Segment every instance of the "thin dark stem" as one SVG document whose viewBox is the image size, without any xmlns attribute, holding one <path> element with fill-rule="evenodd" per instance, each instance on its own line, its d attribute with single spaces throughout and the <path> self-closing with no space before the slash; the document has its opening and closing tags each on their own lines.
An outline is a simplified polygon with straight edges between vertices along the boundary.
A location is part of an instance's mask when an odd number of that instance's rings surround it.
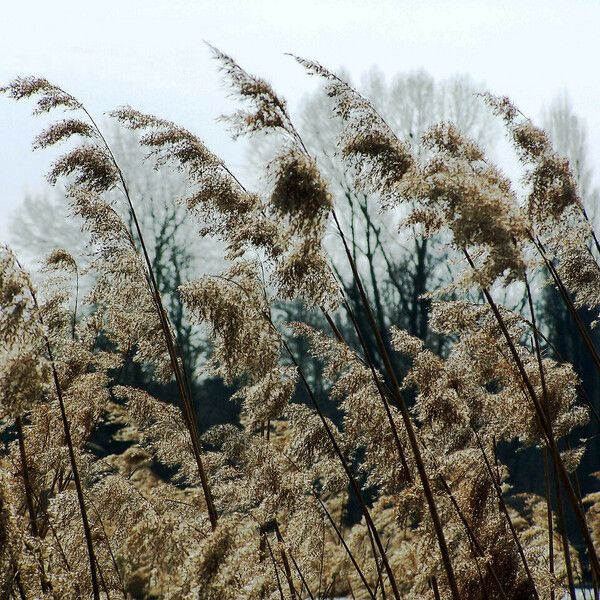
<svg viewBox="0 0 600 600">
<path fill-rule="evenodd" d="M 118 564 L 111 545 L 109 537 L 102 518 L 95 504 L 91 498 L 89 498 L 90 503 L 95 512 L 105 538 L 107 547 L 113 566 L 118 578 L 124 598 L 127 600 L 127 593 L 121 574 Z"/>
<path fill-rule="evenodd" d="M 277 587 L 280 594 L 281 600 L 285 600 L 285 599 L 278 570 L 274 555 L 266 533 L 265 534 L 264 539 L 266 543 L 270 556 L 275 574 L 276 578 Z"/>
<path fill-rule="evenodd" d="M 352 321 L 362 347 L 368 360 L 364 362 L 370 367 L 379 392 L 388 407 L 387 398 L 382 387 L 385 383 L 381 383 L 378 375 L 374 369 L 372 359 L 369 358 L 368 351 L 359 327 L 358 327 L 353 313 L 346 299 L 344 305 Z M 438 477 L 449 496 L 463 524 L 466 528 L 469 536 L 473 541 L 481 557 L 485 555 L 473 531 L 461 510 L 448 485 L 443 476 Z M 332 330 L 339 341 L 348 345 L 330 315 L 321 306 L 321 309 Z M 503 598 L 507 598 L 503 588 L 494 570 L 491 565 L 485 564 L 488 570 L 494 579 Z M 403 452 L 401 450 L 401 459 L 406 473 L 408 473 L 408 481 L 412 483 L 412 478 Z"/>
<path fill-rule="evenodd" d="M 443 530 L 433 495 L 422 459 L 408 410 L 399 392 L 399 387 L 385 343 L 373 315 L 356 266 L 334 209 L 332 209 L 331 213 L 343 243 L 346 254 L 353 273 L 354 280 L 361 297 L 371 327 L 376 338 L 378 349 L 384 362 L 387 374 L 392 382 L 394 390 L 397 394 L 396 400 L 400 406 L 412 449 L 416 459 L 417 467 L 426 498 L 441 552 L 453 599 L 460 600 L 460 596 Z M 390 568 L 379 536 L 374 527 L 369 523 L 381 554 L 395 597 L 398 598 L 398 592 L 396 583 Z M 303 152 L 310 158 L 310 155 L 300 136 L 290 121 L 292 130 L 296 137 Z M 389 128 L 387 124 L 379 114 L 375 113 L 384 125 Z M 394 419 L 390 419 L 391 427 L 395 429 Z M 365 512 L 365 517 L 369 522 L 370 518 Z M 327 429 L 329 429 L 324 420 Z"/>
<path fill-rule="evenodd" d="M 322 586 L 323 580 L 324 561 L 325 549 L 325 526 L 324 519 L 322 516 L 321 523 L 321 550 L 320 555 L 319 578 L 318 592 L 319 598 L 321 595 Z"/>
<path fill-rule="evenodd" d="M 559 476 L 563 483 L 585 540 L 592 571 L 595 577 L 600 577 L 600 563 L 586 522 L 585 515 L 577 498 L 568 474 L 565 468 L 550 426 L 546 418 L 545 412 L 541 404 L 506 325 L 496 304 L 486 288 L 482 287 L 481 289 L 491 309 L 505 339 L 524 384 L 528 394 L 532 401 L 536 412 L 537 419 L 549 448 L 553 462 L 556 463 Z M 463 252 L 472 269 L 477 270 L 467 250 L 463 248 Z"/>
<path fill-rule="evenodd" d="M 77 319 L 78 304 L 79 288 L 79 275 L 78 271 L 77 266 L 75 268 L 76 286 L 74 306 L 73 316 L 72 323 L 72 330 L 71 332 L 73 341 L 75 338 L 75 334 Z"/>
<path fill-rule="evenodd" d="M 336 214 L 332 210 L 332 215 L 339 234 L 342 240 L 347 258 L 353 273 L 354 280 L 360 295 L 370 326 L 375 337 L 379 353 L 383 361 L 386 374 L 390 382 L 394 398 L 400 410 L 408 436 L 411 448 L 434 528 L 452 596 L 454 600 L 461 600 L 459 591 L 443 529 L 429 480 L 421 454 L 415 431 L 409 411 L 400 392 L 400 386 L 385 344 L 375 320 L 372 312 L 355 263 L 352 257 Z"/>
<path fill-rule="evenodd" d="M 290 593 L 292 600 L 296 600 L 297 594 L 293 583 L 291 571 L 285 550 L 283 539 L 276 520 L 274 522 L 274 527 L 277 539 L 279 543 L 280 547 L 280 552 L 282 560 L 284 566 L 284 570 Z"/>
<path fill-rule="evenodd" d="M 106 582 L 103 575 L 102 571 L 98 562 L 96 558 L 96 564 L 98 569 L 100 581 L 103 589 L 106 596 L 107 600 L 110 600 L 110 596 Z"/>
<path fill-rule="evenodd" d="M 339 528 L 316 489 L 311 487 L 312 494 L 319 503 L 323 511 L 330 523 L 337 537 L 344 548 L 349 558 L 372 600 L 375 600 L 375 596 L 353 554 L 347 545 Z M 284 456 L 297 471 L 301 473 L 301 468 L 286 454 Z"/>
<path fill-rule="evenodd" d="M 377 573 L 377 578 L 374 590 L 373 591 L 376 596 L 377 594 L 377 590 L 381 584 L 382 600 L 385 600 L 385 591 L 383 581 L 383 571 L 379 560 L 378 555 L 371 531 L 368 528 L 367 531 L 373 554 Z"/>
<path fill-rule="evenodd" d="M 569 591 L 571 600 L 576 600 L 576 595 L 570 551 L 569 543 L 566 531 L 560 485 L 556 464 L 554 464 L 554 477 L 555 485 L 556 501 L 558 516 L 558 522 L 566 567 Z"/>
<path fill-rule="evenodd" d="M 27 600 L 27 597 L 23 588 L 19 572 L 17 571 L 15 574 L 15 579 L 18 591 L 19 591 L 20 598 L 23 600 Z"/>
<path fill-rule="evenodd" d="M 37 537 L 39 535 L 35 510 L 34 506 L 32 490 L 26 453 L 22 418 L 20 414 L 16 419 L 17 436 L 18 440 L 21 461 L 22 469 L 22 474 L 25 492 L 26 503 L 29 515 L 30 525 L 32 534 Z"/>
<path fill-rule="evenodd" d="M 549 557 L 549 568 L 552 579 L 554 577 L 555 570 L 554 557 L 554 534 L 553 521 L 552 500 L 550 484 L 549 478 L 550 478 L 549 464 L 548 451 L 547 447 L 544 447 L 544 473 L 545 491 L 547 506 L 548 547 Z M 550 593 L 550 600 L 555 600 L 555 591 L 553 586 Z"/>
<path fill-rule="evenodd" d="M 383 388 L 383 385 L 374 365 L 374 361 L 363 336 L 354 314 L 347 300 L 345 298 L 344 305 L 351 320 L 361 346 L 365 355 L 366 363 L 371 373 L 374 382 L 379 394 L 382 399 L 387 418 L 393 435 L 395 444 L 402 466 L 404 474 L 408 483 L 412 483 L 413 479 L 397 429 L 395 422 L 391 413 L 389 400 Z"/>
<path fill-rule="evenodd" d="M 259 551 L 258 560 L 260 564 L 264 563 L 266 556 L 266 540 L 265 542 L 266 533 L 265 526 L 259 523 Z M 260 596 L 261 600 L 263 600 L 265 596 L 266 590 L 266 585 L 264 581 L 261 585 Z"/>
<path fill-rule="evenodd" d="M 100 595 L 98 577 L 96 567 L 96 558 L 90 526 L 81 482 L 71 435 L 70 425 L 68 419 L 61 387 L 52 350 L 49 339 L 44 333 L 44 340 L 51 368 L 55 390 L 57 395 L 65 437 L 68 449 L 69 457 L 77 494 L 86 543 L 90 567 L 92 590 L 94 600 L 100 600 Z M 41 312 L 38 305 L 36 296 L 32 288 L 28 288 L 38 315 L 40 323 L 44 329 L 44 324 Z"/>
<path fill-rule="evenodd" d="M 319 417 L 336 455 L 337 455 L 348 478 L 352 489 L 364 515 L 367 525 L 373 533 L 374 538 L 384 564 L 386 572 L 390 581 L 396 600 L 401 600 L 396 581 L 386 555 L 385 550 L 378 532 L 371 517 L 370 512 L 365 502 L 357 481 L 346 460 L 311 388 L 305 376 L 289 346 L 285 340 L 282 341 L 283 345 L 291 359 L 298 372 L 302 382 Z"/>
<path fill-rule="evenodd" d="M 48 340 L 46 339 L 47 348 L 49 355 L 55 387 L 57 393 L 65 437 L 69 453 L 70 462 L 76 489 L 83 525 L 89 559 L 92 584 L 92 591 L 95 600 L 100 600 L 100 595 L 96 567 L 96 559 L 88 517 L 80 478 L 70 431 L 70 427 L 66 412 L 64 401 L 50 346 Z"/>
<path fill-rule="evenodd" d="M 72 568 L 69 561 L 67 557 L 64 549 L 59 537 L 54 527 L 50 521 L 48 527 L 59 549 L 60 554 L 63 561 L 68 572 L 70 573 L 72 572 Z M 78 594 L 80 594 L 79 584 L 75 580 L 75 589 Z"/>
<path fill-rule="evenodd" d="M 31 532 L 33 536 L 40 537 L 37 523 L 36 512 L 34 504 L 34 496 L 31 483 L 25 445 L 25 438 L 23 428 L 23 423 L 22 416 L 18 415 L 16 419 L 16 425 L 18 442 L 21 461 L 21 468 L 27 508 L 30 522 Z M 43 592 L 47 593 L 51 588 L 47 580 L 45 571 L 42 563 L 41 568 L 40 581 Z"/>
<path fill-rule="evenodd" d="M 470 540 L 478 555 L 483 558 L 485 557 L 485 553 L 476 535 L 464 514 L 445 479 L 441 474 L 438 478 L 449 497 L 456 511 L 468 534 Z M 486 561 L 486 567 L 493 579 L 502 597 L 506 600 L 508 600 L 506 593 L 496 573 L 491 564 Z"/>
<path fill-rule="evenodd" d="M 435 600 L 441 600 L 439 589 L 437 584 L 437 580 L 435 576 L 432 576 L 429 580 L 429 585 L 433 592 Z"/>
<path fill-rule="evenodd" d="M 535 598 L 539 600 L 539 595 L 536 588 L 534 580 L 525 555 L 524 550 L 517 533 L 505 503 L 499 483 L 496 478 L 482 442 L 477 433 L 473 430 L 476 439 L 484 460 L 487 469 L 499 502 L 499 506 L 501 511 L 504 515 L 508 524 L 512 536 L 523 565 L 533 593 Z"/>
<path fill-rule="evenodd" d="M 538 329 L 534 327 L 533 323 L 529 320 L 523 317 L 523 322 L 531 328 L 533 333 L 539 340 L 543 340 L 552 351 L 558 360 L 562 362 L 568 362 L 561 354 L 557 347 Z M 600 416 L 597 411 L 583 386 L 579 386 L 579 390 L 581 393 L 583 400 L 590 410 L 598 424 L 600 425 Z"/>
<path fill-rule="evenodd" d="M 546 255 L 544 246 L 539 240 L 532 237 L 533 242 L 551 275 L 568 310 L 575 322 L 577 328 L 597 370 L 600 374 L 600 357 L 582 321 L 565 285 L 564 284 L 556 268 L 551 261 Z"/>
<path fill-rule="evenodd" d="M 366 521 L 367 525 L 373 532 L 379 551 L 382 556 L 385 567 L 393 589 L 396 600 L 399 600 L 399 594 L 396 582 L 387 559 L 384 548 L 379 535 L 375 527 L 361 492 L 360 487 L 345 458 L 325 417 L 313 391 L 291 349 L 285 339 L 281 338 L 282 345 L 288 354 L 298 373 L 310 399 L 324 428 L 326 434 L 331 443 L 335 453 L 342 465 L 351 485 L 353 491 Z M 273 322 L 268 307 L 261 313 L 274 332 L 280 335 L 278 330 Z M 241 289 L 244 293 L 248 294 L 247 290 L 236 281 L 220 276 L 215 277 L 222 279 Z"/>
<path fill-rule="evenodd" d="M 311 591 L 311 590 L 307 582 L 294 557 L 290 551 L 290 558 L 302 582 L 303 586 L 306 590 L 311 600 L 315 600 L 315 598 Z"/>
<path fill-rule="evenodd" d="M 354 567 L 370 597 L 373 600 L 377 600 L 353 554 L 347 545 L 337 525 L 320 497 L 313 490 L 313 493 L 320 504 L 323 510 L 336 534 Z"/>
<path fill-rule="evenodd" d="M 575 600 L 571 558 L 566 535 L 559 481 L 556 475 L 556 464 L 553 462 L 554 468 L 558 510 L 563 549 L 572 600 Z M 552 515 L 551 499 L 548 478 L 548 448 L 546 444 L 544 448 L 545 472 L 546 487 L 548 514 L 549 534 L 550 572 L 554 575 L 553 538 Z M 533 335 L 534 345 L 539 370 L 544 402 L 545 407 L 549 406 L 549 399 L 539 341 L 536 335 Z M 531 290 L 526 274 L 524 278 L 526 289 L 526 293 L 534 331 L 537 330 L 536 318 Z M 552 427 L 547 414 L 545 414 L 550 432 Z M 554 596 L 554 591 L 552 588 L 552 596 Z"/>
<path fill-rule="evenodd" d="M 198 429 L 196 412 L 191 395 L 191 390 L 185 369 L 183 365 L 183 357 L 177 348 L 177 342 L 171 331 L 168 317 L 166 313 L 139 221 L 124 176 L 108 143 L 92 116 L 83 106 L 83 111 L 87 116 L 95 129 L 109 155 L 119 177 L 135 228 L 146 267 L 146 275 L 152 296 L 156 306 L 177 386 L 181 402 L 184 419 L 190 434 L 194 456 L 196 461 L 212 530 L 216 529 L 218 518 L 207 475 L 202 459 L 202 451 Z"/>
<path fill-rule="evenodd" d="M 600 243 L 597 237 L 594 229 L 588 215 L 582 202 L 579 207 L 584 218 L 589 226 L 591 235 L 597 252 L 600 256 Z"/>
</svg>

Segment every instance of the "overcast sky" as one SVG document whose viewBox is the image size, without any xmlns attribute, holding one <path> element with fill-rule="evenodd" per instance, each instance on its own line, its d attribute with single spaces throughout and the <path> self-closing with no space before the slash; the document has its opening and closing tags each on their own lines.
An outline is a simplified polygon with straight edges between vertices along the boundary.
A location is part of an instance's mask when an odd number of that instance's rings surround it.
<svg viewBox="0 0 600 600">
<path fill-rule="evenodd" d="M 228 109 L 226 95 L 203 39 L 235 57 L 247 70 L 267 78 L 293 105 L 315 84 L 284 52 L 313 58 L 332 69 L 344 67 L 357 78 L 375 64 L 387 75 L 423 67 L 438 79 L 457 73 L 468 73 L 477 81 L 484 81 L 492 92 L 509 95 L 527 115 L 535 116 L 564 88 L 569 92 L 576 112 L 587 121 L 592 164 L 600 164 L 600 80 L 597 61 L 600 56 L 600 1 L 498 1 L 317 0 L 217 0 L 78 0 L 2 0 L 2 23 L 0 33 L 0 82 L 4 84 L 17 75 L 42 75 L 74 94 L 98 115 L 122 103 L 175 120 L 200 135 L 235 168 L 241 166 L 244 156 L 214 119 Z M 20 203 L 24 195 L 44 188 L 43 175 L 51 158 L 46 152 L 32 154 L 29 144 L 44 122 L 30 116 L 31 106 L 0 98 L 0 240 L 10 241 L 8 214 Z"/>
</svg>

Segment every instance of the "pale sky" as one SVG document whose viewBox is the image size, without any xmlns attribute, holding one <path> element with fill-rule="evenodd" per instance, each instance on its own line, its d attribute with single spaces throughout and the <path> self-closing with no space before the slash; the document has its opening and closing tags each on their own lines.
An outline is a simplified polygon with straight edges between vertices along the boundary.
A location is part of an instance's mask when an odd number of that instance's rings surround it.
<svg viewBox="0 0 600 600">
<path fill-rule="evenodd" d="M 77 96 L 97 116 L 123 103 L 174 120 L 198 134 L 235 169 L 243 164 L 242 148 L 230 141 L 223 125 L 214 119 L 232 108 L 203 39 L 231 55 L 246 69 L 269 80 L 293 108 L 304 93 L 316 85 L 285 52 L 312 58 L 334 70 L 343 67 L 357 78 L 375 64 L 387 75 L 423 68 L 439 79 L 461 72 L 470 74 L 475 81 L 484 81 L 492 92 L 510 96 L 523 112 L 534 117 L 562 90 L 568 90 L 576 112 L 587 121 L 592 164 L 599 164 L 596 181 L 600 176 L 600 79 L 597 62 L 600 57 L 600 1 L 508 1 L 308 0 L 293 2 L 285 0 L 103 0 L 89 1 L 53 0 L 0 0 L 0 82 L 2 86 L 17 75 L 42 75 Z M 44 189 L 44 174 L 53 156 L 46 152 L 32 154 L 29 145 L 45 121 L 30 116 L 31 105 L 0 98 L 0 241 L 9 241 L 8 214 L 17 207 L 26 193 Z"/>
</svg>

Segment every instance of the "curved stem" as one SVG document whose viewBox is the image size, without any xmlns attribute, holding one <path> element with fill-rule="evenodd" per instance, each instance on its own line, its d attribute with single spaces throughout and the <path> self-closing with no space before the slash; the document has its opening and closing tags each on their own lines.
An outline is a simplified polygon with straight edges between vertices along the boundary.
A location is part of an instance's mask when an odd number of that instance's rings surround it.
<svg viewBox="0 0 600 600">
<path fill-rule="evenodd" d="M 100 594 L 95 554 L 91 530 L 80 477 L 73 445 L 70 426 L 66 411 L 63 395 L 53 354 L 48 336 L 44 332 L 43 336 L 52 372 L 53 381 L 59 404 L 65 439 L 68 449 L 69 458 L 73 475 L 84 532 L 89 560 L 92 589 L 94 600 L 100 600 Z M 35 292 L 29 286 L 29 291 L 36 309 L 40 323 L 44 329 L 44 323 Z M 22 266 L 17 262 L 20 268 Z"/>
<path fill-rule="evenodd" d="M 191 388 L 183 364 L 183 358 L 178 349 L 177 342 L 172 333 L 169 320 L 163 303 L 143 234 L 129 191 L 125 178 L 107 141 L 93 118 L 86 108 L 82 106 L 83 111 L 91 122 L 110 157 L 119 178 L 135 228 L 146 267 L 146 276 L 157 311 L 182 405 L 182 411 L 190 436 L 194 455 L 197 465 L 207 509 L 208 514 L 212 529 L 216 529 L 218 518 L 207 474 L 202 461 L 202 452 L 196 412 L 191 394 Z"/>
<path fill-rule="evenodd" d="M 495 302 L 486 288 L 482 287 L 482 291 L 488 304 L 491 309 L 498 324 L 522 379 L 523 383 L 534 406 L 538 422 L 541 428 L 546 442 L 551 452 L 551 456 L 568 495 L 570 503 L 574 511 L 586 544 L 593 576 L 600 579 L 600 564 L 596 550 L 588 528 L 584 513 L 579 502 L 561 457 L 551 428 L 547 420 L 546 415 L 524 366 L 523 362 L 516 348 L 509 331 Z M 463 247 L 463 252 L 472 269 L 477 270 L 467 250 Z"/>
<path fill-rule="evenodd" d="M 386 374 L 391 384 L 391 389 L 402 416 L 415 462 L 434 528 L 452 596 L 454 600 L 461 600 L 459 591 L 443 529 L 429 480 L 421 454 L 415 431 L 410 414 L 402 396 L 399 391 L 400 387 L 389 355 L 385 344 L 375 320 L 356 266 L 351 254 L 336 214 L 332 209 L 332 215 L 342 240 L 347 258 L 352 270 L 354 279 L 361 298 L 371 328 L 376 340 L 378 351 L 383 361 Z"/>
<path fill-rule="evenodd" d="M 326 434 L 332 445 L 335 453 L 338 457 L 348 478 L 356 498 L 359 503 L 367 524 L 373 535 L 391 585 L 396 600 L 400 600 L 400 596 L 396 581 L 379 534 L 375 526 L 356 479 L 345 458 L 312 390 L 292 352 L 288 345 L 284 339 L 283 344 L 299 374 L 303 384 L 320 419 L 325 430 Z"/>
</svg>

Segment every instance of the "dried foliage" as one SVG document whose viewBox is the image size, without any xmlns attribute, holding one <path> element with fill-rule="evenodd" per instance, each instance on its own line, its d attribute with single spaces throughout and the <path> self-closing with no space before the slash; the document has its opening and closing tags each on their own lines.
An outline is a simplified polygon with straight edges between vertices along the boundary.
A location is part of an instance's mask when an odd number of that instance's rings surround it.
<svg viewBox="0 0 600 600">
<path fill-rule="evenodd" d="M 404 204 L 412 209 L 406 222 L 420 225 L 426 234 L 444 230 L 449 246 L 460 255 L 451 289 L 463 298 L 448 302 L 444 290 L 436 290 L 430 327 L 454 341 L 443 356 L 401 329 L 384 332 L 409 365 L 403 378 L 396 372 L 375 320 L 368 321 L 380 356 L 374 357 L 357 326 L 357 347 L 336 328 L 334 312 L 348 309 L 322 241 L 331 226 L 347 249 L 329 185 L 295 128 L 286 105 L 267 82 L 245 72 L 229 55 L 213 50 L 225 77 L 246 108 L 227 119 L 235 136 L 264 133 L 278 151 L 265 169 L 272 187 L 264 196 L 250 192 L 195 134 L 171 122 L 124 107 L 110 113 L 122 126 L 142 132 L 140 143 L 161 169 L 169 162 L 186 174 L 194 191 L 181 202 L 202 222 L 202 232 L 226 242 L 228 264 L 223 272 L 183 284 L 180 298 L 194 320 L 207 327 L 213 352 L 203 371 L 236 387 L 233 398 L 242 404 L 241 426 L 217 426 L 199 438 L 185 371 L 147 259 L 135 212 L 126 179 L 99 129 L 80 101 L 41 78 L 19 78 L 1 90 L 12 99 L 37 99 L 36 113 L 64 108 L 82 117 L 58 120 L 36 138 L 34 146 L 41 149 L 77 137 L 81 140 L 53 164 L 48 180 L 67 179 L 69 204 L 88 232 L 96 284 L 85 299 L 72 298 L 68 281 L 80 275 L 77 261 L 62 249 L 55 250 L 44 260 L 48 278 L 39 292 L 9 249 L 0 250 L 0 424 L 7 443 L 0 457 L 0 595 L 43 598 L 111 598 L 296 599 L 334 596 L 407 599 L 559 598 L 582 567 L 564 535 L 564 510 L 582 527 L 590 573 L 599 582 L 600 499 L 596 493 L 585 499 L 586 515 L 570 477 L 586 445 L 566 450 L 562 441 L 589 418 L 572 366 L 546 357 L 534 314 L 523 314 L 499 304 L 493 291 L 517 282 L 529 291 L 529 279 L 545 265 L 569 307 L 598 307 L 600 276 L 595 239 L 567 160 L 555 154 L 546 134 L 521 115 L 508 99 L 485 98 L 504 122 L 527 172 L 525 198 L 477 146 L 449 122 L 433 126 L 416 145 L 400 139 L 363 96 L 318 63 L 297 59 L 311 73 L 323 78 L 343 127 L 338 148 L 359 189 L 375 193 L 383 211 Z M 556 514 L 549 498 L 510 496 L 509 471 L 498 459 L 497 445 L 514 441 L 545 450 L 552 480 L 564 499 Z M 122 366 L 132 357 L 161 380 L 176 379 L 182 403 L 168 404 L 119 381 Z M 341 418 L 328 418 L 290 343 L 291 337 L 308 341 L 312 354 L 324 367 L 322 384 Z M 278 306 L 293 299 L 324 315 L 332 332 L 283 320 Z M 117 437 L 128 446 L 123 453 L 102 457 L 93 452 L 92 437 L 100 423 L 120 425 Z M 352 527 L 342 524 L 350 494 L 360 507 L 362 519 Z M 372 314 L 351 253 L 346 252 L 365 314 Z M 106 193 L 117 186 L 128 200 L 124 207 L 111 202 Z M 165 480 L 151 468 L 158 461 L 175 473 Z"/>
</svg>

